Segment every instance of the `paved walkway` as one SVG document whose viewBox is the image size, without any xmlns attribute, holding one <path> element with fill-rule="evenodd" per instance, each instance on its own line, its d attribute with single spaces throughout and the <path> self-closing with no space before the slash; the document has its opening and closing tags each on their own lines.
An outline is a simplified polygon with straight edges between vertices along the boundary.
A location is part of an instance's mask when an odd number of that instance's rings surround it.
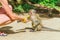
<svg viewBox="0 0 60 40">
<path fill-rule="evenodd" d="M 3 37 L 5 36 L 0 36 L 0 40 L 60 40 L 60 32 L 52 32 L 46 31 L 42 31 L 40 32 L 24 32 L 13 34 L 8 34 L 10 35 Z"/>
<path fill-rule="evenodd" d="M 8 25 L 10 25 L 8 28 L 7 26 L 7 30 L 4 30 L 8 32 L 9 32 L 7 36 L 0 36 L 0 40 L 60 40 L 60 32 L 58 31 L 50 31 L 46 30 L 37 32 L 25 32 L 15 33 L 8 29 L 12 29 L 14 30 L 22 28 L 24 28 L 24 26 L 22 27 L 19 26 L 24 25 L 24 23 L 22 24 L 19 23 L 18 25 L 16 21 L 14 22 Z M 53 19 L 43 20 L 42 19 L 42 24 L 46 27 L 58 30 L 60 30 L 60 18 L 51 18 Z M 2 28 L 0 29 L 5 29 L 5 28 L 6 27 Z M 10 27 L 13 26 L 15 27 L 12 28 Z M 27 25 L 30 26 L 32 25 Z M 28 23 L 27 22 L 27 24 L 28 24 Z"/>
</svg>

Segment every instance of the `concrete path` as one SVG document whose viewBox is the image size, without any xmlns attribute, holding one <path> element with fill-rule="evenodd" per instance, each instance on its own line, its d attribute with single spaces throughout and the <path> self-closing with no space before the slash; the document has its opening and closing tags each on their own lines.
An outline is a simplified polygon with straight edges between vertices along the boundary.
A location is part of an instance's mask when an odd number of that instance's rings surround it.
<svg viewBox="0 0 60 40">
<path fill-rule="evenodd" d="M 52 32 L 46 31 L 42 31 L 40 32 L 23 32 L 14 34 L 10 34 L 7 36 L 0 36 L 0 40 L 60 40 L 60 32 Z"/>
<path fill-rule="evenodd" d="M 9 26 L 11 27 L 7 27 L 7 32 L 9 32 L 7 36 L 0 36 L 0 40 L 60 40 L 60 32 L 58 31 L 52 31 L 44 30 L 37 32 L 22 32 L 16 33 L 10 31 L 12 30 L 21 29 L 22 28 L 26 28 L 24 26 L 28 27 L 26 26 L 27 25 L 31 27 L 31 22 L 29 22 L 29 25 L 27 22 L 26 25 L 23 23 L 21 24 L 22 23 L 17 23 L 17 21 L 14 22 L 10 24 L 5 26 Z M 51 18 L 53 19 L 43 20 L 42 19 L 42 24 L 46 27 L 58 30 L 60 30 L 60 18 Z M 23 25 L 23 27 L 20 26 Z M 11 28 L 12 25 L 13 28 Z M 2 27 L 1 29 L 3 29 Z M 4 29 L 5 29 L 5 28 L 4 27 Z M 8 30 L 9 29 L 11 30 Z"/>
</svg>

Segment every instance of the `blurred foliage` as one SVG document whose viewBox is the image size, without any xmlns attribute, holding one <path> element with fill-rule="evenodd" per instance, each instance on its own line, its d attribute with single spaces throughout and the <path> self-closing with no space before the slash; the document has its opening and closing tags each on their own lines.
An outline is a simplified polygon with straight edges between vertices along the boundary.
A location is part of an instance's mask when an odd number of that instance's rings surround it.
<svg viewBox="0 0 60 40">
<path fill-rule="evenodd" d="M 30 5 L 24 0 L 9 0 L 9 2 L 13 7 L 13 11 L 16 12 L 28 12 L 29 9 L 32 9 L 36 7 Z M 39 4 L 45 6 L 49 8 L 55 8 L 59 10 L 60 10 L 60 0 L 28 0 L 32 3 L 35 4 Z"/>
<path fill-rule="evenodd" d="M 35 3 L 39 3 L 44 0 L 30 0 L 30 2 Z"/>
<path fill-rule="evenodd" d="M 22 6 L 26 13 L 27 12 L 28 12 L 29 9 L 33 9 L 33 6 L 30 5 L 26 3 L 24 4 L 22 4 Z"/>
<path fill-rule="evenodd" d="M 40 2 L 40 4 L 49 8 L 54 8 L 57 2 L 57 0 L 44 0 Z"/>
</svg>

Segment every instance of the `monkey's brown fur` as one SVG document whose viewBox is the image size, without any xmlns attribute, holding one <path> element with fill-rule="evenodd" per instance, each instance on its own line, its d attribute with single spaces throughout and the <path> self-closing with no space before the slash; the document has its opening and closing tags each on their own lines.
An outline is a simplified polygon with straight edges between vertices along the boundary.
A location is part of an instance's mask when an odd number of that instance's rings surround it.
<svg viewBox="0 0 60 40">
<path fill-rule="evenodd" d="M 40 31 L 41 30 L 43 26 L 41 22 L 41 20 L 38 14 L 35 14 L 35 12 L 32 12 L 35 10 L 31 10 L 29 11 L 30 19 L 32 22 L 32 26 L 34 27 L 32 27 L 34 31 Z"/>
</svg>

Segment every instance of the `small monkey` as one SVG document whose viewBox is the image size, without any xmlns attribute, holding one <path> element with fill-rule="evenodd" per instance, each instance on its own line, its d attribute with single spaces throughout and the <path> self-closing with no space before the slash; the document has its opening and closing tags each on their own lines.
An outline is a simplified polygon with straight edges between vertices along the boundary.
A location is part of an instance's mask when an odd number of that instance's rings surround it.
<svg viewBox="0 0 60 40">
<path fill-rule="evenodd" d="M 33 31 L 40 31 L 42 29 L 43 25 L 41 24 L 41 20 L 38 14 L 36 14 L 36 11 L 32 9 L 29 11 L 30 19 L 32 22 L 32 24 L 33 28 L 32 26 Z"/>
</svg>

